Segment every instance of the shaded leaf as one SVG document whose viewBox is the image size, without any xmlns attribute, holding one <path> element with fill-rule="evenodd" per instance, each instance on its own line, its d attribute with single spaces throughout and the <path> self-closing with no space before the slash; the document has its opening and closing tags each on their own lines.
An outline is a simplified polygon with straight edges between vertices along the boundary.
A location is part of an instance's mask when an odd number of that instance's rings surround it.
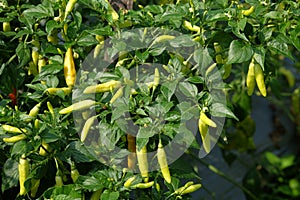
<svg viewBox="0 0 300 200">
<path fill-rule="evenodd" d="M 105 190 L 102 194 L 100 199 L 103 200 L 118 200 L 119 196 L 119 192 L 114 192 L 109 190 Z"/>
<path fill-rule="evenodd" d="M 273 40 L 267 43 L 267 44 L 269 48 L 275 51 L 292 59 L 293 59 L 293 57 L 291 53 L 291 51 L 289 51 L 288 45 L 286 43 L 278 41 L 279 40 Z"/>
<path fill-rule="evenodd" d="M 14 160 L 9 158 L 5 163 L 3 167 L 2 182 L 2 191 L 4 191 L 10 188 L 14 187 L 18 185 L 18 166 L 18 162 L 17 162 Z"/>
<path fill-rule="evenodd" d="M 238 41 L 239 40 L 235 40 L 231 42 L 229 49 L 228 61 L 227 64 L 240 63 L 245 62 L 251 59 L 252 55 L 253 55 L 253 51 L 251 46 L 242 42 Z"/>
<path fill-rule="evenodd" d="M 20 67 L 24 66 L 29 62 L 31 57 L 30 53 L 30 49 L 29 49 L 28 45 L 24 44 L 26 43 L 20 42 L 16 50 L 16 55 L 17 53 L 18 59 L 20 64 L 19 65 Z"/>
<path fill-rule="evenodd" d="M 200 48 L 200 49 L 195 50 L 194 55 L 194 59 L 199 66 L 200 69 L 203 74 L 204 74 L 206 69 L 210 66 L 213 61 L 213 60 L 209 53 L 207 48 L 203 49 Z"/>
<path fill-rule="evenodd" d="M 24 14 L 27 15 L 32 16 L 38 19 L 49 17 L 53 17 L 54 16 L 54 12 L 51 6 L 47 7 L 44 6 L 40 4 L 36 6 L 35 6 L 24 11 Z"/>
<path fill-rule="evenodd" d="M 263 70 L 264 70 L 265 54 L 266 53 L 264 48 L 262 47 L 258 47 L 254 49 L 254 52 L 253 56 L 256 61 L 257 62 L 259 63 Z"/>
<path fill-rule="evenodd" d="M 234 114 L 226 105 L 219 103 L 215 103 L 211 105 L 211 113 L 213 116 L 220 117 L 228 117 L 238 120 L 238 119 Z"/>
</svg>

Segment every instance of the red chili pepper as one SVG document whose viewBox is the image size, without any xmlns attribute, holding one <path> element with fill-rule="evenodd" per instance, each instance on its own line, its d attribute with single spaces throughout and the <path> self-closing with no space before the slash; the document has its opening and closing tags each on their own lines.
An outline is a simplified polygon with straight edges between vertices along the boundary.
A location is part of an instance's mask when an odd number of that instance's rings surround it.
<svg viewBox="0 0 300 200">
<path fill-rule="evenodd" d="M 17 91 L 16 88 L 13 88 L 13 92 L 11 93 L 9 93 L 8 97 L 9 95 L 9 97 L 12 101 L 12 106 L 15 107 L 13 106 L 17 105 L 17 94 L 16 96 Z"/>
</svg>

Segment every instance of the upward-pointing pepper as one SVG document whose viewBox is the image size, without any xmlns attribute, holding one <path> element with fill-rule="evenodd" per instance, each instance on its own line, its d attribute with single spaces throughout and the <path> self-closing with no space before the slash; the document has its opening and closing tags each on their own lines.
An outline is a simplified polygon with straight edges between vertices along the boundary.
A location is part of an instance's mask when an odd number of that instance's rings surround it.
<svg viewBox="0 0 300 200">
<path fill-rule="evenodd" d="M 160 74 L 158 68 L 155 68 L 154 76 L 153 87 L 153 92 L 156 88 L 160 83 Z"/>
<path fill-rule="evenodd" d="M 77 1 L 78 0 L 69 0 L 66 6 L 64 20 L 66 19 L 68 15 L 73 9 Z"/>
<path fill-rule="evenodd" d="M 76 182 L 80 175 L 77 169 L 76 168 L 75 164 L 72 162 L 71 167 L 71 178 L 74 184 Z"/>
<path fill-rule="evenodd" d="M 80 136 L 81 141 L 84 142 L 92 125 L 94 124 L 95 119 L 97 119 L 97 116 L 93 116 L 89 118 L 88 118 L 86 122 L 85 123 Z"/>
<path fill-rule="evenodd" d="M 28 115 L 31 117 L 36 117 L 38 113 L 41 106 L 41 102 L 37 104 L 30 110 L 30 111 Z"/>
</svg>

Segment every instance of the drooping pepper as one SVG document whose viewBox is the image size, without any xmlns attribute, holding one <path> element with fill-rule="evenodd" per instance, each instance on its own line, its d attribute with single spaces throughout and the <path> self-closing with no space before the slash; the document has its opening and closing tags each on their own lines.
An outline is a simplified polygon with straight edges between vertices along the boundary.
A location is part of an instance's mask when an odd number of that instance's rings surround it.
<svg viewBox="0 0 300 200">
<path fill-rule="evenodd" d="M 143 178 L 144 178 L 144 182 L 146 182 L 147 183 L 149 179 L 148 170 L 148 166 L 147 153 L 147 149 L 146 145 L 139 151 L 137 147 L 137 153 L 136 151 L 137 158 L 139 169 Z"/>
<path fill-rule="evenodd" d="M 26 155 L 22 155 L 22 156 L 19 161 L 18 167 L 19 177 L 19 181 L 20 189 L 19 193 L 21 196 L 26 194 L 27 192 L 24 184 L 29 175 L 29 169 L 30 167 L 29 162 L 25 156 Z"/>
<path fill-rule="evenodd" d="M 160 168 L 163 176 L 166 182 L 170 184 L 171 182 L 171 177 L 169 169 L 166 155 L 165 151 L 161 142 L 161 140 L 160 139 L 158 146 L 157 153 L 157 157 Z"/>
<path fill-rule="evenodd" d="M 130 134 L 127 134 L 127 140 L 128 150 L 131 152 L 128 156 L 127 160 L 128 164 L 128 168 L 130 169 L 134 169 L 135 168 L 136 158 L 136 141 L 135 137 Z"/>
<path fill-rule="evenodd" d="M 65 53 L 64 64 L 64 74 L 66 83 L 68 87 L 73 87 L 75 85 L 76 77 L 76 72 L 75 65 L 74 61 L 72 47 L 68 48 L 66 54 Z"/>
</svg>

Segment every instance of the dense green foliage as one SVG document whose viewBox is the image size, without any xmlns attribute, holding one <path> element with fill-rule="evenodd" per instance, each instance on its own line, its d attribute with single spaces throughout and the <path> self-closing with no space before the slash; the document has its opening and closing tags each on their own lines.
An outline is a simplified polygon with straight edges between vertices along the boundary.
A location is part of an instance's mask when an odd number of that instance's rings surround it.
<svg viewBox="0 0 300 200">
<path fill-rule="evenodd" d="M 95 199 L 111 200 L 118 199 L 191 199 L 190 193 L 175 192 L 189 180 L 197 184 L 201 183 L 201 177 L 192 165 L 199 161 L 197 153 L 203 156 L 210 152 L 215 143 L 222 149 L 225 159 L 229 164 L 239 152 L 253 153 L 256 149 L 253 139 L 255 123 L 252 117 L 251 96 L 260 96 L 277 105 L 294 124 L 299 135 L 300 104 L 299 77 L 294 75 L 299 72 L 300 28 L 300 5 L 298 1 L 258 1 L 254 0 L 238 1 L 217 0 L 195 1 L 135 1 L 132 10 L 121 9 L 116 12 L 106 0 L 76 0 L 73 9 L 66 10 L 68 0 L 9 0 L 0 2 L 0 22 L 4 25 L 0 35 L 0 123 L 20 128 L 20 133 L 13 133 L 0 126 L 0 161 L 2 182 L 1 186 L 3 199 L 86 199 L 99 195 Z M 257 162 L 259 167 L 249 171 L 241 187 L 249 199 L 269 199 L 296 198 L 300 196 L 299 176 L 292 176 L 297 173 L 298 159 L 293 156 L 278 157 L 268 151 Z M 149 168 L 156 169 L 149 172 L 149 187 L 143 189 L 145 178 L 138 173 L 142 163 L 127 166 L 130 152 L 128 133 L 136 137 L 136 150 L 140 151 L 145 145 L 148 152 L 155 152 L 161 140 L 164 146 L 175 142 L 180 150 L 195 159 L 190 165 L 186 165 L 186 155 L 171 155 L 173 146 L 165 147 L 168 160 L 173 162 L 169 167 L 172 179 L 170 183 L 162 173 L 155 155 L 148 158 Z M 19 191 L 19 178 L 18 163 L 23 154 L 30 163 L 30 172 L 24 184 L 27 194 L 15 196 Z M 66 53 L 69 49 L 77 72 L 75 85 L 68 88 L 66 81 Z M 89 99 L 95 100 L 87 107 L 61 111 L 70 105 Z M 255 85 L 251 90 L 247 80 L 249 66 L 252 61 L 257 65 L 252 81 Z M 198 122 L 201 111 L 214 121 L 206 123 L 199 136 Z M 97 94 L 86 90 L 88 86 L 115 81 L 113 85 L 101 86 Z M 131 187 L 125 187 L 124 183 L 135 174 Z M 9 143 L 6 139 L 21 134 L 21 138 Z M 208 164 L 209 169 L 222 176 L 222 172 Z M 32 194 L 38 179 L 40 183 L 36 195 Z M 80 176 L 74 179 L 73 175 L 76 168 Z M 269 194 L 260 194 L 267 189 Z M 286 68 L 288 60 L 292 65 Z M 89 118 L 89 125 L 83 126 Z"/>
</svg>

